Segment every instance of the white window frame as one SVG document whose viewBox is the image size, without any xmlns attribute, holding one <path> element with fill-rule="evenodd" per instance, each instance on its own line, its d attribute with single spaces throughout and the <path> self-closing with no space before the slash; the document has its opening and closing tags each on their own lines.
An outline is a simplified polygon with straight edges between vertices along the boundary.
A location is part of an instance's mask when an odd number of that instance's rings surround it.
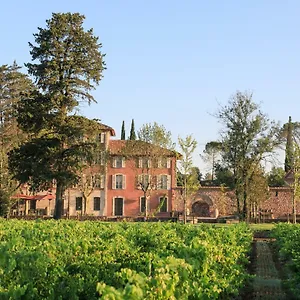
<svg viewBox="0 0 300 300">
<path fill-rule="evenodd" d="M 138 177 L 137 180 L 138 181 L 137 185 L 137 189 L 142 189 L 142 187 L 140 183 L 144 184 L 144 179 L 146 175 L 148 178 L 148 182 L 150 186 L 151 189 L 151 175 L 146 173 L 141 173 L 143 174 L 140 174 L 136 177 Z"/>
<path fill-rule="evenodd" d="M 171 165 L 171 161 L 170 157 L 163 157 L 159 159 L 158 162 L 158 168 L 167 168 L 169 169 Z M 163 163 L 164 159 L 166 163 L 165 164 L 164 166 Z"/>
<path fill-rule="evenodd" d="M 120 216 L 124 216 L 125 201 L 125 198 L 122 196 L 117 196 L 113 197 L 113 216 L 117 216 L 115 214 L 115 199 L 118 198 L 122 198 L 123 202 L 122 207 L 122 215 Z M 118 214 L 117 218 L 119 216 Z"/>
<path fill-rule="evenodd" d="M 139 168 L 145 169 L 149 168 L 147 169 L 151 168 L 151 160 L 149 158 L 145 157 L 140 157 L 139 160 Z M 144 161 L 146 165 L 147 164 L 147 166 L 144 166 Z M 147 159 L 147 162 L 146 161 Z"/>
<path fill-rule="evenodd" d="M 165 198 L 166 204 L 166 212 L 162 212 L 165 213 L 169 211 L 168 198 L 167 196 L 159 196 L 159 206 L 161 202 L 162 197 L 163 198 Z M 161 208 L 160 209 L 161 211 Z"/>
<path fill-rule="evenodd" d="M 112 175 L 112 189 L 117 190 L 122 190 L 126 189 L 126 175 L 118 173 L 119 174 L 116 174 Z M 116 185 L 116 179 L 117 177 L 115 176 L 122 176 L 122 188 L 117 188 Z"/>
<path fill-rule="evenodd" d="M 113 168 L 124 168 L 125 166 L 125 158 L 121 156 L 115 156 L 113 159 Z M 118 161 L 120 164 L 120 166 L 117 165 Z"/>
<path fill-rule="evenodd" d="M 157 176 L 157 188 L 161 190 L 170 190 L 171 188 L 171 175 L 165 174 L 161 174 Z M 167 178 L 167 183 L 166 188 L 164 187 L 162 187 L 162 176 L 166 176 Z"/>
<path fill-rule="evenodd" d="M 100 135 L 100 143 L 105 143 L 106 139 L 106 133 L 105 132 L 101 132 Z"/>
</svg>

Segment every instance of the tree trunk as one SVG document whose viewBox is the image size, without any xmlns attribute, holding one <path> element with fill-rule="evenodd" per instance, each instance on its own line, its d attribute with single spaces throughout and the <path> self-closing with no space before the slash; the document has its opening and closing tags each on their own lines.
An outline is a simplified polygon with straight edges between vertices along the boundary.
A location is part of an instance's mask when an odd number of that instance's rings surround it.
<svg viewBox="0 0 300 300">
<path fill-rule="evenodd" d="M 188 223 L 187 222 L 187 180 L 186 176 L 187 176 L 185 173 L 184 186 L 184 217 L 183 215 L 184 219 L 184 224 Z"/>
<path fill-rule="evenodd" d="M 235 192 L 237 204 L 237 212 L 240 219 L 241 214 L 240 199 L 240 194 L 237 187 L 236 188 Z"/>
<path fill-rule="evenodd" d="M 148 200 L 146 196 L 147 192 L 148 191 L 142 191 L 144 192 L 145 206 L 145 219 L 149 218 L 148 217 Z"/>
<path fill-rule="evenodd" d="M 184 198 L 184 212 L 183 219 L 185 225 L 187 222 L 187 207 L 186 198 Z"/>
<path fill-rule="evenodd" d="M 86 197 L 85 193 L 83 193 L 83 200 L 84 198 L 83 205 L 83 215 L 86 215 L 87 213 L 87 202 L 88 204 L 87 195 Z"/>
<path fill-rule="evenodd" d="M 64 201 L 63 196 L 64 192 L 64 188 L 62 184 L 58 180 L 56 188 L 56 199 L 54 215 L 54 219 L 61 219 L 63 213 Z"/>
<path fill-rule="evenodd" d="M 248 187 L 244 186 L 243 197 L 243 212 L 242 217 L 243 221 L 248 221 L 246 222 L 250 221 L 248 219 L 248 205 L 247 201 L 248 203 L 247 198 L 247 188 Z"/>
</svg>

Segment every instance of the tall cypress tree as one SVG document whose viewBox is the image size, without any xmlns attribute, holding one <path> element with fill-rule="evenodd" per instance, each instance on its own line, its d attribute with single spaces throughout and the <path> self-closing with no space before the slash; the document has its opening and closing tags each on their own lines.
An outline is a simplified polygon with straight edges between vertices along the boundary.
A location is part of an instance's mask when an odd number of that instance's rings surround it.
<svg viewBox="0 0 300 300">
<path fill-rule="evenodd" d="M 125 124 L 124 119 L 122 123 L 121 134 L 121 140 L 125 140 Z"/>
<path fill-rule="evenodd" d="M 287 125 L 287 137 L 285 155 L 285 172 L 287 172 L 291 170 L 293 166 L 293 157 L 294 153 L 293 146 L 293 142 L 292 138 L 293 134 L 293 125 L 291 120 L 291 116 L 289 116 L 289 121 Z"/>
<path fill-rule="evenodd" d="M 136 140 L 136 135 L 135 130 L 134 119 L 132 119 L 131 126 L 130 135 L 129 139 L 132 140 Z"/>
</svg>

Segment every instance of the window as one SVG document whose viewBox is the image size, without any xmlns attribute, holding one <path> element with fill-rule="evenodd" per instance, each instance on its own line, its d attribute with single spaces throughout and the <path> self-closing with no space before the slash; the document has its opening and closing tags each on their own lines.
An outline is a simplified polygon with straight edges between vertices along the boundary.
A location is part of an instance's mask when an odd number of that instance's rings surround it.
<svg viewBox="0 0 300 300">
<path fill-rule="evenodd" d="M 126 179 L 125 175 L 119 174 L 115 174 L 117 175 L 112 175 L 112 189 L 125 189 L 125 177 Z"/>
<path fill-rule="evenodd" d="M 123 189 L 123 175 L 116 175 L 116 189 Z"/>
<path fill-rule="evenodd" d="M 165 189 L 170 190 L 171 186 L 171 177 L 170 175 L 162 174 L 163 175 L 158 175 L 157 178 L 157 188 L 160 189 Z"/>
<path fill-rule="evenodd" d="M 151 162 L 149 158 L 143 157 L 144 158 L 139 158 L 139 168 L 141 168 L 146 169 L 151 167 Z"/>
<path fill-rule="evenodd" d="M 82 209 L 82 197 L 76 197 L 76 211 L 81 211 Z"/>
<path fill-rule="evenodd" d="M 278 197 L 278 191 L 276 191 L 275 194 L 276 197 Z"/>
<path fill-rule="evenodd" d="M 142 189 L 147 190 L 149 188 L 150 180 L 151 176 L 148 174 L 140 174 L 142 175 L 138 175 L 138 189 Z"/>
<path fill-rule="evenodd" d="M 97 141 L 100 141 L 100 143 L 105 143 L 106 138 L 106 134 L 107 133 L 104 132 L 100 133 L 97 137 Z"/>
<path fill-rule="evenodd" d="M 105 143 L 106 138 L 106 134 L 105 133 L 101 133 L 100 136 L 100 143 Z"/>
<path fill-rule="evenodd" d="M 118 157 L 114 157 L 113 160 L 113 167 L 116 168 L 124 168 L 125 166 L 125 161 L 124 157 L 120 157 L 122 156 Z"/>
<path fill-rule="evenodd" d="M 158 167 L 161 168 L 170 168 L 170 158 L 162 157 L 164 158 L 160 158 L 158 161 Z"/>
<path fill-rule="evenodd" d="M 106 159 L 106 152 L 102 150 L 101 151 L 97 151 L 95 158 L 95 159 L 94 163 L 102 166 L 105 165 Z"/>
<path fill-rule="evenodd" d="M 115 198 L 114 199 L 114 215 L 117 216 L 122 216 L 123 214 L 123 206 L 124 206 L 123 202 L 123 198 L 117 197 Z"/>
<path fill-rule="evenodd" d="M 100 211 L 100 205 L 101 207 L 100 203 L 101 205 L 100 198 L 100 197 L 94 197 L 94 211 Z"/>
<path fill-rule="evenodd" d="M 168 175 L 160 175 L 159 186 L 160 189 L 167 189 L 168 185 Z"/>
<path fill-rule="evenodd" d="M 92 176 L 92 189 L 93 187 L 96 188 L 100 188 L 101 183 L 100 181 L 100 177 L 99 175 L 96 175 Z"/>
<path fill-rule="evenodd" d="M 140 212 L 143 213 L 146 211 L 146 198 L 144 197 L 140 197 Z"/>
<path fill-rule="evenodd" d="M 160 197 L 159 200 L 160 212 L 167 212 L 167 206 L 168 198 L 166 197 Z"/>
<path fill-rule="evenodd" d="M 102 189 L 104 188 L 104 184 L 105 176 L 103 175 L 96 174 L 98 175 L 93 175 L 92 178 L 92 183 L 91 181 L 92 186 L 90 187 L 94 188 L 98 188 Z"/>
<path fill-rule="evenodd" d="M 36 210 L 36 204 L 37 200 L 31 200 L 30 203 L 30 210 Z"/>
</svg>

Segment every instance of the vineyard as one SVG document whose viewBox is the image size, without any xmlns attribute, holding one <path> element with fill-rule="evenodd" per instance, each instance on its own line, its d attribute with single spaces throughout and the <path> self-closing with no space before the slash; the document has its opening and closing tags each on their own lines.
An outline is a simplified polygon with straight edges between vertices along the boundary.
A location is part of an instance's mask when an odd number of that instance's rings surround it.
<svg viewBox="0 0 300 300">
<path fill-rule="evenodd" d="M 111 223 L 64 221 L 36 221 L 0 220 L 0 299 L 139 299 L 227 299 L 237 294 L 248 276 L 245 270 L 252 237 L 250 230 L 242 224 L 225 228 L 219 228 L 168 223 Z"/>
<path fill-rule="evenodd" d="M 277 225 L 273 231 L 273 235 L 276 239 L 276 243 L 278 247 L 279 251 L 279 256 L 281 261 L 285 266 L 285 273 L 288 274 L 286 280 L 286 284 L 288 288 L 292 293 L 296 299 L 299 299 L 300 287 L 300 225 L 286 224 L 282 223 Z"/>
</svg>

